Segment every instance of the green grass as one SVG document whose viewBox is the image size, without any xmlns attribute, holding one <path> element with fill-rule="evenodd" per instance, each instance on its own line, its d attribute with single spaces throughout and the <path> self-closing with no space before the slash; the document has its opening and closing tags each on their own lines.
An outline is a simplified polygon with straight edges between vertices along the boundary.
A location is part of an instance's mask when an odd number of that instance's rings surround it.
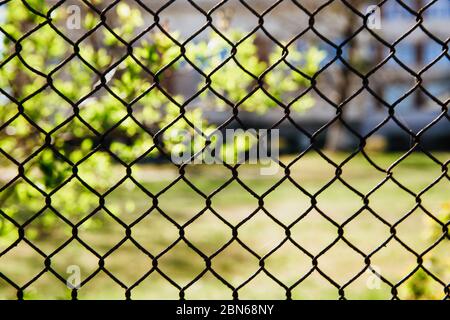
<svg viewBox="0 0 450 320">
<path fill-rule="evenodd" d="M 318 192 L 335 177 L 335 168 L 314 154 L 308 154 L 291 167 L 290 177 L 317 200 L 317 208 L 311 208 L 311 199 L 288 180 L 284 180 L 273 192 L 265 194 L 285 176 L 282 171 L 275 176 L 260 176 L 258 166 L 243 165 L 239 170 L 239 179 L 259 196 L 264 195 L 264 207 L 270 215 L 258 208 L 258 200 L 236 181 L 226 184 L 233 174 L 222 166 L 188 166 L 185 177 L 206 196 L 225 185 L 223 190 L 211 197 L 211 206 L 214 211 L 206 210 L 205 199 L 182 180 L 158 197 L 158 208 L 180 225 L 193 221 L 184 228 L 186 240 L 207 255 L 213 255 L 232 238 L 232 229 L 223 223 L 217 215 L 238 227 L 238 238 L 264 260 L 265 270 L 290 288 L 314 267 L 310 258 L 285 238 L 285 231 L 274 219 L 290 228 L 291 238 L 306 251 L 318 257 L 318 268 L 341 287 L 365 268 L 364 257 L 352 249 L 341 239 L 323 254 L 319 254 L 338 238 L 338 229 L 334 224 L 344 224 L 344 238 L 366 254 L 370 254 L 391 236 L 389 228 L 367 210 L 363 210 L 348 223 L 349 218 L 365 206 L 362 197 L 337 180 L 323 191 Z M 132 237 L 154 256 L 158 256 L 158 269 L 182 287 L 189 285 L 194 278 L 205 270 L 205 261 L 182 241 L 177 242 L 179 230 L 156 210 L 152 210 L 132 228 Z M 415 196 L 399 188 L 392 180 L 385 181 L 386 173 L 377 170 L 360 155 L 343 165 L 341 178 L 363 195 L 369 194 L 369 207 L 388 223 L 394 224 L 416 206 Z M 259 260 L 235 241 L 212 259 L 212 268 L 233 286 L 238 287 L 259 270 Z M 105 267 L 127 286 L 131 286 L 152 268 L 152 260 L 128 241 L 105 259 Z M 422 154 L 413 154 L 390 170 L 397 181 L 417 194 L 442 175 L 441 167 Z M 416 257 L 394 239 L 371 257 L 372 264 L 378 267 L 382 275 L 392 283 L 398 283 L 417 266 Z M 133 223 L 152 207 L 152 200 L 128 181 L 106 198 L 106 207 L 127 223 Z M 43 258 L 23 242 L 0 259 L 0 271 L 20 285 L 24 284 L 44 268 Z M 103 223 L 96 228 L 80 228 L 79 237 L 101 254 L 105 254 L 125 237 L 125 230 L 102 210 Z M 416 209 L 396 228 L 397 236 L 416 252 L 424 252 L 437 238 L 426 237 L 426 223 L 436 224 L 420 209 Z M 83 278 L 98 269 L 98 259 L 74 240 L 69 245 L 51 259 L 54 270 L 65 277 L 68 265 L 80 265 Z M 339 297 L 337 288 L 331 284 L 316 270 L 291 291 L 294 299 L 334 299 Z M 155 195 L 173 182 L 178 176 L 177 171 L 169 165 L 149 165 L 140 167 L 134 177 Z M 238 290 L 241 299 L 285 299 L 285 290 L 261 270 L 252 281 Z M 178 298 L 178 290 L 159 273 L 155 271 L 131 292 L 134 299 Z M 233 293 L 208 270 L 201 279 L 186 289 L 185 297 L 189 299 L 229 299 Z M 125 291 L 104 272 L 100 272 L 79 291 L 79 299 L 124 298 Z M 71 294 L 63 283 L 48 272 L 25 290 L 26 298 L 66 298 Z M 345 287 L 345 296 L 350 299 L 386 299 L 391 297 L 390 287 L 382 283 L 378 289 L 369 289 L 367 284 L 370 274 L 366 272 Z M 420 197 L 423 206 L 432 214 L 438 214 L 444 202 L 450 201 L 450 181 L 445 177 Z M 70 229 L 61 222 L 53 228 L 50 237 L 33 241 L 49 255 L 70 237 Z M 378 166 L 387 170 L 402 155 L 380 153 L 371 156 Z M 447 239 L 433 249 L 435 256 L 450 259 L 450 244 Z M 15 298 L 15 290 L 0 278 L 0 298 Z M 437 283 L 430 285 L 430 290 L 443 297 L 443 288 Z M 342 163 L 348 154 L 328 154 L 337 163 Z M 407 280 L 400 288 L 400 297 L 407 298 Z M 450 159 L 450 154 L 438 153 L 435 157 L 444 162 Z M 436 271 L 446 283 L 450 282 L 449 273 Z M 0 250 L 6 248 L 10 241 L 0 240 Z M 279 248 L 274 254 L 267 255 L 281 243 Z M 175 243 L 174 247 L 164 254 L 165 249 Z M 293 158 L 283 158 L 284 163 L 289 163 Z M 240 223 L 253 214 L 247 222 Z"/>
</svg>

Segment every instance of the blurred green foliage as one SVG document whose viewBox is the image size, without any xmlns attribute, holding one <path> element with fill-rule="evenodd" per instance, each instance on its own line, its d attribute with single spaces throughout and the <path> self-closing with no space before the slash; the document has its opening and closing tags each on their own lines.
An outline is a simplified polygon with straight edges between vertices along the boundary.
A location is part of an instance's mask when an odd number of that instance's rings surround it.
<svg viewBox="0 0 450 320">
<path fill-rule="evenodd" d="M 71 14 L 64 5 L 53 10 L 48 2 L 37 0 L 7 2 L 3 28 L 8 35 L 4 37 L 0 57 L 0 87 L 2 91 L 0 119 L 0 148 L 16 160 L 4 160 L 3 167 L 23 166 L 24 177 L 18 178 L 0 193 L 0 207 L 6 215 L 21 223 L 46 210 L 58 212 L 74 223 L 98 209 L 100 197 L 113 185 L 112 165 L 119 162 L 124 165 L 133 165 L 137 158 L 153 157 L 176 150 L 182 152 L 180 132 L 194 132 L 189 123 L 205 123 L 200 106 L 185 108 L 185 97 L 170 91 L 168 84 L 176 79 L 176 73 L 185 67 L 187 59 L 208 75 L 208 80 L 199 85 L 199 90 L 208 85 L 201 96 L 201 105 L 208 105 L 220 112 L 227 108 L 226 99 L 246 111 L 262 113 L 277 106 L 277 101 L 292 100 L 288 105 L 300 112 L 312 106 L 315 101 L 307 94 L 295 99 L 289 97 L 298 95 L 309 86 L 309 80 L 303 75 L 311 75 L 317 71 L 325 54 L 315 48 L 299 53 L 294 47 L 284 51 L 280 49 L 272 51 L 268 62 L 259 58 L 254 36 L 249 37 L 235 49 L 220 36 L 212 32 L 208 39 L 189 43 L 184 58 L 179 46 L 156 27 L 138 39 L 137 35 L 145 29 L 145 20 L 140 9 L 121 3 L 115 6 L 107 20 L 115 35 L 100 24 L 100 18 L 93 10 L 81 9 L 81 30 L 69 30 L 66 23 Z M 51 228 L 55 214 L 44 222 L 27 228 L 28 235 L 38 235 Z M 0 236 L 16 237 L 16 233 L 8 233 L 13 227 L 11 222 L 0 217 Z M 226 30 L 230 41 L 237 42 L 245 36 L 241 31 Z M 258 82 L 264 83 L 264 91 L 260 89 L 247 97 Z M 127 54 L 129 48 L 121 39 L 132 44 L 132 55 Z M 214 131 L 214 125 L 206 124 L 208 132 Z M 90 1 L 95 5 L 104 5 L 103 1 Z M 153 136 L 159 132 L 160 141 L 154 141 Z M 80 41 L 81 37 L 89 31 L 89 36 Z M 67 39 L 53 29 L 61 30 Z M 174 32 L 170 33 L 176 40 L 179 36 Z M 205 146 L 196 145 L 197 151 Z M 287 63 L 298 70 L 293 71 Z"/>
<path fill-rule="evenodd" d="M 439 290 L 433 290 L 434 285 L 441 286 L 421 267 L 412 277 L 410 281 L 407 283 L 406 290 L 407 297 L 412 300 L 421 299 L 442 299 L 443 297 Z M 425 255 L 423 264 L 431 273 L 439 275 L 441 279 L 449 279 L 450 275 L 450 256 L 441 254 L 436 249 Z M 440 225 L 427 219 L 426 232 L 426 237 L 430 239 L 439 239 L 444 242 L 450 241 L 450 234 L 448 230 L 448 224 L 450 220 L 450 202 L 442 204 L 442 209 L 436 217 L 440 221 L 445 225 L 447 225 L 447 231 L 445 234 L 440 226 Z"/>
</svg>

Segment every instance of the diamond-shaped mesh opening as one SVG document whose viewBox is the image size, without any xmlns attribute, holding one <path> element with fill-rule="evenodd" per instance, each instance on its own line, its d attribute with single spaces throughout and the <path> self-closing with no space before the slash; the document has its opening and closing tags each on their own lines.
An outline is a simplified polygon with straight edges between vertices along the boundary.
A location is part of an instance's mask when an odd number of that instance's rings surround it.
<svg viewBox="0 0 450 320">
<path fill-rule="evenodd" d="M 14 221 L 19 224 L 25 223 L 26 222 L 40 212 L 45 208 L 45 198 L 40 191 L 28 183 L 24 179 L 20 178 L 7 186 L 4 190 L 4 194 L 11 194 L 11 196 L 7 197 L 3 202 L 2 210 L 6 215 L 10 217 L 14 216 Z M 24 202 L 26 198 L 28 202 Z"/>
<path fill-rule="evenodd" d="M 354 188 L 363 194 L 367 194 L 381 181 L 385 178 L 385 173 L 374 167 L 372 165 L 366 158 L 361 155 L 351 158 L 345 165 L 342 169 L 342 173 L 341 177 L 346 183 Z M 377 142 L 375 137 L 373 142 L 375 146 Z"/>
<path fill-rule="evenodd" d="M 447 1 L 383 1 L 369 13 L 369 1 L 296 1 L 236 0 L 214 1 L 0 1 L 0 298 L 39 299 L 383 299 L 448 299 L 450 194 L 448 89 L 449 53 L 445 23 L 450 12 Z M 220 132 L 251 129 L 279 130 L 279 144 L 270 147 L 271 171 L 257 141 L 232 137 L 209 154 Z M 245 163 L 236 162 L 237 154 L 245 154 Z M 229 151 L 232 159 L 218 159 Z"/>
<path fill-rule="evenodd" d="M 108 71 L 109 75 L 114 78 L 108 85 L 113 93 L 123 101 L 127 103 L 130 103 L 137 98 L 145 93 L 154 84 L 150 77 L 142 75 L 144 71 L 135 61 L 134 59 L 128 56 L 116 66 L 114 70 Z"/>
<path fill-rule="evenodd" d="M 110 66 L 115 65 L 126 55 L 126 46 L 122 43 L 118 41 L 112 41 L 115 39 L 103 25 L 88 34 L 87 38 L 83 38 L 79 45 L 80 51 L 80 57 L 98 71 L 101 72 L 108 72 Z M 95 50 L 90 44 L 98 38 L 102 39 L 106 43 L 106 47 Z M 113 51 L 110 53 L 107 51 Z M 113 40 L 110 39 L 111 36 Z"/>
<path fill-rule="evenodd" d="M 424 235 L 422 236 L 426 236 L 426 240 L 417 241 L 417 237 L 413 235 L 415 229 L 415 233 L 420 232 L 419 230 L 416 230 L 416 226 L 422 223 L 429 225 L 431 229 L 436 230 L 442 229 L 441 225 L 433 219 L 426 215 L 424 211 L 420 209 L 416 209 L 411 213 L 409 214 L 407 219 L 396 227 L 398 237 L 409 247 L 415 251 L 421 253 L 426 251 L 430 247 L 437 241 L 441 238 L 442 234 L 437 232 L 433 234 Z"/>
<path fill-rule="evenodd" d="M 350 221 L 348 221 L 344 228 L 345 232 L 345 237 L 348 241 L 356 246 L 356 247 L 367 255 L 376 250 L 379 246 L 384 244 L 390 237 L 390 227 L 382 217 L 378 217 L 368 210 L 361 211 L 354 217 L 352 217 Z"/>
<path fill-rule="evenodd" d="M 90 66 L 86 65 L 80 58 L 74 57 L 67 62 L 52 75 L 52 78 L 55 90 L 69 101 L 75 103 L 92 95 L 92 90 L 97 76 L 96 71 L 92 70 Z M 70 75 L 76 75 L 76 78 L 69 79 Z"/>
<path fill-rule="evenodd" d="M 24 168 L 27 173 L 27 178 L 36 183 L 38 187 L 47 192 L 50 192 L 63 185 L 72 174 L 72 167 L 65 161 L 64 156 L 56 153 L 52 150 L 47 148 L 42 151 L 39 155 L 27 162 Z M 53 171 L 49 172 L 49 167 L 53 167 Z M 43 176 L 42 171 L 47 174 Z"/>
<path fill-rule="evenodd" d="M 117 167 L 117 170 L 110 172 L 107 167 L 109 163 L 112 163 L 113 159 L 117 159 L 112 156 L 108 153 L 97 151 L 91 155 L 84 161 L 78 166 L 78 175 L 81 181 L 83 181 L 88 187 L 93 188 L 97 188 L 99 192 L 106 191 L 107 188 L 115 185 L 125 177 L 126 170 L 123 166 Z M 103 181 L 108 181 L 108 185 L 107 185 L 102 188 L 98 188 L 100 178 L 102 182 Z M 96 168 L 93 172 L 92 167 Z"/>
<path fill-rule="evenodd" d="M 328 186 L 328 188 L 321 193 L 317 199 L 318 201 L 317 207 L 323 212 L 327 212 L 327 216 L 333 220 L 337 222 L 342 223 L 353 216 L 363 205 L 363 201 L 360 196 L 352 190 L 348 189 L 342 181 L 338 181 Z M 335 209 L 333 205 L 343 198 L 347 199 L 346 203 L 341 205 L 339 209 Z"/>
<path fill-rule="evenodd" d="M 353 249 L 348 246 L 345 242 L 341 240 L 336 243 L 325 252 L 318 260 L 318 267 L 321 271 L 340 285 L 343 285 L 352 280 L 354 276 L 358 274 L 364 267 L 363 257 Z M 345 269 L 345 272 L 341 271 Z"/>
<path fill-rule="evenodd" d="M 93 193 L 89 192 L 89 189 L 76 179 L 72 179 L 66 183 L 53 193 L 52 200 L 52 207 L 71 222 L 75 224 L 85 220 L 84 219 L 92 216 L 97 211 L 96 209 L 99 204 L 99 197 Z M 72 193 L 74 197 L 65 197 L 66 193 Z M 92 221 L 85 221 L 88 224 Z"/>
<path fill-rule="evenodd" d="M 128 224 L 136 221 L 146 215 L 151 206 L 149 203 L 152 198 L 148 196 L 148 194 L 143 192 L 137 185 L 130 180 L 126 180 L 105 197 L 105 207 L 116 216 L 121 216 L 121 220 Z M 127 194 L 131 194 L 133 197 L 123 197 Z"/>
<path fill-rule="evenodd" d="M 17 161 L 23 161 L 37 153 L 41 149 L 44 142 L 44 137 L 41 131 L 34 127 L 24 116 L 19 116 L 12 121 L 8 122 L 1 132 L 2 136 L 2 140 L 0 142 L 0 146 L 1 150 Z M 18 143 L 21 143 L 22 148 L 17 148 Z"/>
<path fill-rule="evenodd" d="M 165 23 L 162 23 L 162 27 L 165 31 L 170 37 L 178 37 L 180 42 L 182 43 L 190 39 L 194 35 L 201 31 L 204 27 L 206 23 L 206 18 L 202 12 L 198 10 L 201 7 L 195 7 L 195 1 L 194 5 L 190 2 L 182 2 L 176 1 L 168 2 L 160 1 L 159 6 L 161 7 L 164 5 L 165 8 L 157 16 Z M 182 27 L 184 22 L 177 19 L 177 14 L 183 11 L 191 13 L 191 20 L 189 23 L 191 27 L 189 32 L 186 32 Z M 151 6 L 153 4 L 148 4 Z"/>
<path fill-rule="evenodd" d="M 296 246 L 289 242 L 286 242 L 265 260 L 265 269 L 273 276 L 288 286 L 292 286 L 302 277 L 309 273 L 312 268 L 312 258 L 301 251 Z"/>
<path fill-rule="evenodd" d="M 258 259 L 240 244 L 236 242 L 233 242 L 217 255 L 212 261 L 212 268 L 215 270 L 220 270 L 220 273 L 224 280 L 235 288 L 240 286 L 246 282 L 249 279 L 255 275 L 259 268 Z M 238 268 L 240 271 L 236 272 Z"/>
<path fill-rule="evenodd" d="M 72 227 L 63 221 L 53 212 L 49 209 L 47 209 L 25 226 L 25 235 L 27 238 L 34 239 L 33 243 L 47 255 L 51 254 L 66 244 L 70 239 L 72 232 Z M 46 238 L 50 235 L 52 235 L 53 242 L 46 241 Z"/>
<path fill-rule="evenodd" d="M 118 278 L 119 281 L 129 287 L 135 283 L 146 274 L 152 263 L 152 260 L 131 242 L 127 241 L 105 258 L 105 267 L 112 273 L 118 273 L 114 270 L 120 270 L 127 266 L 130 258 L 136 266 L 133 272 Z"/>
<path fill-rule="evenodd" d="M 393 239 L 384 246 L 383 250 L 380 250 L 371 257 L 371 264 L 376 272 L 380 273 L 384 278 L 388 280 L 390 284 L 399 282 L 417 267 L 417 258 L 395 239 Z M 388 256 L 394 254 L 400 258 L 396 261 L 391 261 Z"/>
<path fill-rule="evenodd" d="M 259 211 L 247 221 L 239 227 L 239 239 L 248 246 L 256 253 L 260 256 L 268 254 L 285 239 L 285 232 L 284 228 L 277 224 L 272 222 L 274 221 L 262 211 Z M 258 229 L 258 233 L 254 231 Z"/>
<path fill-rule="evenodd" d="M 186 237 L 190 243 L 203 252 L 205 255 L 210 256 L 220 249 L 232 239 L 232 231 L 230 227 L 225 224 L 210 211 L 206 211 L 188 225 L 185 231 Z"/>
<path fill-rule="evenodd" d="M 149 252 L 155 256 L 165 251 L 166 248 L 169 247 L 179 239 L 179 232 L 176 225 L 169 221 L 164 215 L 160 214 L 157 210 L 154 210 L 133 225 L 133 231 L 132 238 L 145 248 Z"/>
<path fill-rule="evenodd" d="M 283 182 L 274 190 L 264 197 L 264 208 L 274 217 L 285 225 L 289 225 L 306 213 L 311 207 L 311 199 L 303 192 L 297 189 L 295 185 L 289 182 Z M 292 201 L 291 194 L 295 194 L 295 201 Z"/>
<path fill-rule="evenodd" d="M 69 118 L 73 115 L 73 107 L 66 101 L 52 90 L 50 89 L 46 89 L 24 103 L 25 114 L 41 128 L 46 131 L 50 131 L 53 130 L 64 123 Z M 37 109 L 33 108 L 33 105 L 45 103 L 46 107 Z"/>
<path fill-rule="evenodd" d="M 99 265 L 99 258 L 90 251 L 89 247 L 76 240 L 72 240 L 67 244 L 51 258 L 52 263 L 51 266 L 54 271 L 68 280 L 66 276 L 68 275 L 76 275 L 75 271 L 79 271 L 80 283 L 89 278 L 98 271 Z"/>
<path fill-rule="evenodd" d="M 3 275 L 4 275 L 16 283 L 20 286 L 24 285 L 29 281 L 39 275 L 44 268 L 43 263 L 44 257 L 37 252 L 30 246 L 23 242 L 22 242 L 10 250 L 2 252 L 2 256 L 0 260 L 2 263 L 1 271 Z M 24 273 L 30 274 L 30 279 L 24 279 L 20 275 Z M 13 267 L 18 263 L 21 267 L 20 269 Z"/>
<path fill-rule="evenodd" d="M 158 268 L 162 273 L 171 278 L 174 283 L 182 287 L 187 285 L 202 273 L 205 268 L 204 260 L 191 248 L 184 242 L 178 242 L 172 247 L 170 251 L 166 253 L 161 257 L 158 258 Z"/>
<path fill-rule="evenodd" d="M 258 205 L 258 200 L 237 182 L 232 180 L 231 182 L 225 184 L 219 193 L 216 193 L 212 199 L 212 208 L 217 212 L 232 225 L 238 225 L 250 216 L 254 216 L 257 211 Z M 226 203 L 225 199 L 232 196 L 236 199 L 233 203 Z M 227 208 L 227 210 L 221 209 L 223 208 Z"/>
<path fill-rule="evenodd" d="M 31 70 L 47 74 L 54 70 L 54 68 L 67 59 L 70 55 L 70 53 L 66 51 L 67 44 L 63 38 L 53 31 L 53 30 L 49 25 L 45 25 L 34 32 L 24 39 L 21 43 L 22 48 L 20 55 L 25 63 Z M 48 63 L 43 63 L 43 58 L 50 62 Z M 47 46 L 48 42 L 52 45 Z"/>
<path fill-rule="evenodd" d="M 117 224 L 112 216 L 105 211 L 102 210 L 95 213 L 91 218 L 89 222 L 78 227 L 78 235 L 81 240 L 95 250 L 98 254 L 102 255 L 102 256 L 106 254 L 117 245 L 121 243 L 122 239 L 125 237 L 125 233 L 124 228 Z M 98 224 L 104 228 L 106 227 L 104 225 L 112 229 L 108 232 L 114 233 L 114 236 L 104 236 L 96 232 L 95 227 L 91 224 Z"/>
<path fill-rule="evenodd" d="M 182 180 L 174 184 L 170 185 L 170 188 L 160 196 L 158 198 L 158 207 L 164 212 L 170 215 L 171 219 L 182 225 L 188 222 L 204 209 L 204 200 L 202 196 L 194 191 L 189 184 Z M 187 192 L 190 196 L 179 199 L 180 202 L 174 203 L 172 199 L 175 195 L 179 194 L 186 195 Z"/>
<path fill-rule="evenodd" d="M 370 195 L 369 199 L 370 203 L 370 208 L 375 212 L 383 217 L 387 221 L 390 223 L 394 223 L 401 219 L 407 212 L 415 207 L 416 203 L 413 195 L 398 187 L 396 183 L 390 180 L 381 185 L 380 184 L 375 187 L 374 192 Z M 381 190 L 389 190 L 390 196 L 385 195 L 381 197 Z M 392 204 L 388 207 L 387 207 L 382 204 L 388 201 Z"/>
<path fill-rule="evenodd" d="M 299 217 L 300 220 L 293 225 L 290 230 L 291 234 L 291 239 L 299 246 L 312 254 L 318 254 L 332 243 L 334 242 L 337 237 L 337 227 L 325 218 L 317 211 L 314 210 L 309 212 L 305 215 Z"/>
</svg>

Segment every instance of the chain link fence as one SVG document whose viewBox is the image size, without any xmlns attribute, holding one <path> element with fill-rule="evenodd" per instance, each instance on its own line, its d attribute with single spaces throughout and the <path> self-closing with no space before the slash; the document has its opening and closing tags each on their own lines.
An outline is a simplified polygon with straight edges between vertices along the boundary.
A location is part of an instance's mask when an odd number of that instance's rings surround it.
<svg viewBox="0 0 450 320">
<path fill-rule="evenodd" d="M 0 274 L 2 295 L 15 294 L 19 300 L 29 297 L 26 292 L 45 278 L 69 287 L 70 297 L 76 300 L 85 287 L 96 295 L 95 281 L 101 274 L 116 285 L 122 298 L 131 299 L 142 284 L 156 276 L 181 299 L 188 299 L 190 290 L 207 277 L 235 300 L 246 296 L 241 293 L 254 284 L 253 291 L 276 291 L 289 300 L 298 297 L 294 292 L 310 280 L 331 289 L 339 299 L 347 299 L 349 287 L 363 281 L 362 287 L 383 286 L 389 298 L 401 299 L 400 289 L 408 286 L 415 297 L 449 298 L 449 279 L 446 267 L 438 271 L 428 260 L 449 262 L 449 216 L 445 206 L 449 193 L 448 153 L 436 153 L 431 146 L 436 139 L 428 134 L 437 127 L 448 129 L 450 117 L 448 111 L 448 30 L 433 31 L 431 11 L 446 0 L 422 1 L 241 1 L 24 1 L 1 0 L 0 125 L 1 182 L 0 187 Z M 259 182 L 247 164 L 223 161 L 199 173 L 219 183 L 205 191 L 192 161 L 176 162 L 172 155 L 192 150 L 191 160 L 207 151 L 212 135 L 230 128 L 280 130 L 288 150 L 274 160 L 277 169 L 269 183 Z M 328 224 L 335 236 L 317 250 L 310 250 L 292 233 L 313 215 Z M 413 266 L 394 281 L 373 260 L 393 244 L 413 257 Z M 365 191 L 346 179 L 347 169 L 356 168 L 355 161 L 362 161 L 377 174 L 377 181 Z M 421 243 L 422 223 L 409 228 L 407 234 L 422 244 L 420 251 L 398 233 L 417 213 L 431 221 L 434 237 Z M 227 235 L 223 243 L 210 247 L 192 240 L 191 228 L 207 215 L 215 218 L 204 223 L 203 235 L 207 239 L 221 227 Z M 351 266 L 339 264 L 339 257 L 350 253 L 361 263 L 349 277 L 336 279 L 321 260 L 335 249 L 338 256 L 330 266 L 341 275 Z M 336 219 L 334 205 L 321 206 L 324 195 L 338 206 L 346 206 L 347 198 L 328 192 L 337 183 L 360 204 L 347 210 L 346 219 Z M 295 170 L 301 170 L 305 159 L 318 177 L 325 166 L 333 173 L 312 192 Z M 354 222 L 363 236 L 375 223 L 387 231 L 374 236 L 370 250 L 351 240 Z M 289 183 L 288 200 L 301 205 L 301 209 L 277 207 L 278 213 L 268 207 L 269 198 Z M 406 116 L 421 113 L 427 100 L 432 102 L 435 112 L 414 127 L 399 110 L 405 102 L 418 107 L 407 110 Z M 379 140 L 381 147 L 396 142 L 401 152 L 387 165 L 379 164 L 379 154 L 371 151 Z M 266 229 L 254 224 L 249 231 L 267 241 L 263 251 L 245 240 L 242 231 L 258 217 L 264 217 Z M 88 253 L 93 269 L 81 270 L 65 251 L 75 245 Z M 429 163 L 417 178 L 408 170 L 405 181 L 395 171 L 411 158 Z M 217 208 L 218 197 L 229 206 L 242 197 L 247 197 L 256 205 L 228 215 Z M 119 268 L 107 260 L 122 250 L 142 253 L 145 260 L 129 260 Z M 389 183 L 393 186 L 382 214 L 373 204 L 375 195 Z M 402 44 L 419 33 L 421 37 L 406 51 L 418 53 L 415 62 L 401 52 Z M 410 21 L 403 30 L 399 21 L 386 19 L 390 5 Z M 397 196 L 400 202 L 406 197 L 413 205 L 389 220 L 384 213 L 398 210 Z M 405 81 L 407 89 L 392 100 L 385 92 L 399 81 Z M 291 249 L 275 271 L 267 263 L 287 246 Z M 202 137 L 199 143 L 180 146 L 181 132 Z M 105 232 L 115 245 L 96 246 L 95 234 Z M 143 221 L 157 215 L 159 221 L 147 224 L 140 238 L 135 231 Z M 185 260 L 200 260 L 197 272 L 188 273 Z M 26 268 L 31 254 L 39 261 L 31 275 Z M 183 220 L 174 216 L 185 204 L 191 213 Z M 445 91 L 438 94 L 429 84 L 429 74 Z M 52 232 L 67 229 L 69 234 L 58 242 Z M 363 126 L 376 110 L 381 116 L 380 121 Z M 182 182 L 187 200 L 179 202 L 180 190 L 173 191 Z M 431 210 L 424 200 L 427 194 L 436 195 Z M 357 224 L 363 213 L 370 215 L 372 223 Z M 132 281 L 124 281 L 122 276 L 137 268 Z M 236 245 L 242 253 L 238 258 L 227 250 Z M 433 43 L 433 57 L 427 60 L 427 43 Z M 172 254 L 170 273 L 162 261 Z M 189 197 L 198 199 L 196 210 L 190 209 Z M 156 188 L 154 181 L 162 177 L 167 183 Z M 419 188 L 410 188 L 412 179 L 419 179 Z M 380 138 L 386 127 L 395 134 Z M 440 145 L 448 152 L 448 135 Z M 87 241 L 83 234 L 92 228 L 93 235 Z M 226 261 L 219 268 L 214 264 L 223 256 Z M 393 264 L 404 256 L 387 257 Z M 280 218 L 284 213 L 294 216 L 290 221 Z M 230 278 L 227 268 L 242 277 Z M 278 237 L 269 232 L 272 227 L 282 234 Z M 248 261 L 255 267 L 245 274 Z M 367 105 L 374 110 L 361 116 Z M 171 238 L 163 225 L 176 233 Z M 151 245 L 168 237 L 162 246 Z M 207 125 L 196 125 L 207 117 Z M 313 225 L 302 234 L 315 231 Z M 392 40 L 386 34 L 397 33 Z M 261 285 L 261 277 L 270 282 Z M 295 261 L 296 253 L 304 258 Z"/>
</svg>

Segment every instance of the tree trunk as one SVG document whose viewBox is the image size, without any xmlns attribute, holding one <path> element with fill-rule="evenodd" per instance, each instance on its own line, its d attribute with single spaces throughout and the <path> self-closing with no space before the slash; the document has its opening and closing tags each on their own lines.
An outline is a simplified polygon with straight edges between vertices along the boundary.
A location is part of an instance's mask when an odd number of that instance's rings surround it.
<svg viewBox="0 0 450 320">
<path fill-rule="evenodd" d="M 346 109 L 345 111 L 346 104 L 341 108 L 340 119 L 338 119 L 328 127 L 325 145 L 325 150 L 334 151 L 342 150 L 345 146 L 346 134 L 344 126 L 341 120 L 345 120 Z M 351 72 L 346 66 L 342 66 L 340 81 L 337 86 L 337 90 L 339 94 L 339 106 L 348 97 L 351 90 Z M 354 32 L 354 27 L 356 24 L 356 15 L 351 13 L 348 17 L 348 22 L 344 31 L 343 38 L 346 39 L 350 38 Z M 354 61 L 355 40 L 352 40 L 347 44 L 348 48 L 348 61 L 352 66 Z"/>
</svg>

